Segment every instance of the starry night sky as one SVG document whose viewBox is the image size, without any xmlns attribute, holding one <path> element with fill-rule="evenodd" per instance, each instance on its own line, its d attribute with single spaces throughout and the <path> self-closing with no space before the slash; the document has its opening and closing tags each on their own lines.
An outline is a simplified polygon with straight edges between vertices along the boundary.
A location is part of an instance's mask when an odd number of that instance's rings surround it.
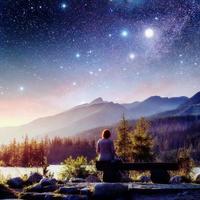
<svg viewBox="0 0 200 200">
<path fill-rule="evenodd" d="M 191 96 L 200 89 L 200 0 L 194 0 L 74 0 L 0 0 L 0 122 L 0 126 L 5 126 L 22 124 L 38 117 L 61 112 L 75 105 L 90 101 L 100 96 L 109 101 L 122 102 L 131 102 L 144 99 L 152 95 L 170 96 Z"/>
</svg>

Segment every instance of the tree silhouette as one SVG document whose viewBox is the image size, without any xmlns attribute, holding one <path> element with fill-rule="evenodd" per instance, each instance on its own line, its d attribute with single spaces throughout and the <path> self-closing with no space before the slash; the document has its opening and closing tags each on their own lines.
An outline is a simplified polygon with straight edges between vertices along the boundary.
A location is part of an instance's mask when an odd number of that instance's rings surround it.
<svg viewBox="0 0 200 200">
<path fill-rule="evenodd" d="M 132 152 L 133 160 L 136 162 L 145 162 L 152 161 L 153 159 L 153 155 L 152 151 L 153 145 L 153 140 L 150 134 L 149 133 L 150 127 L 150 123 L 144 118 L 142 118 L 138 120 L 135 126 L 135 128 L 132 132 Z"/>
<path fill-rule="evenodd" d="M 117 155 L 125 161 L 131 161 L 132 159 L 132 145 L 133 145 L 130 133 L 130 129 L 127 119 L 126 121 L 124 114 L 120 122 L 118 127 L 117 128 L 117 138 L 115 143 L 116 151 Z"/>
</svg>

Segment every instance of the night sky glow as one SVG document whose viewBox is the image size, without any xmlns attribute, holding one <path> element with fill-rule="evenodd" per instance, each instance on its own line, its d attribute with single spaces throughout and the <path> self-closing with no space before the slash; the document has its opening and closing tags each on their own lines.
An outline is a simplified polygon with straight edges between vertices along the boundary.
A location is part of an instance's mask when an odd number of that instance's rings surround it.
<svg viewBox="0 0 200 200">
<path fill-rule="evenodd" d="M 25 123 L 39 117 L 54 114 L 65 110 L 73 106 L 90 101 L 98 97 L 102 97 L 106 100 L 118 102 L 131 102 L 144 99 L 152 95 L 170 96 L 192 95 L 200 89 L 200 0 L 194 0 L 64 0 L 0 0 L 0 122 L 0 126 L 11 126 Z"/>
</svg>

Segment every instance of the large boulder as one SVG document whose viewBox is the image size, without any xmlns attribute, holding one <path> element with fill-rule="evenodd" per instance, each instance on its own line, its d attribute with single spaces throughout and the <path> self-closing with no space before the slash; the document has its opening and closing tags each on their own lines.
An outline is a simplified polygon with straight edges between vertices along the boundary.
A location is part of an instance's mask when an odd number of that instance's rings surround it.
<svg viewBox="0 0 200 200">
<path fill-rule="evenodd" d="M 128 192 L 128 186 L 127 184 L 117 183 L 99 183 L 95 185 L 94 192 L 93 194 L 95 199 L 110 199 L 123 196 L 127 194 Z"/>
<path fill-rule="evenodd" d="M 32 184 L 40 182 L 40 180 L 44 177 L 42 175 L 36 172 L 33 173 L 28 177 L 27 182 L 28 184 Z"/>
<path fill-rule="evenodd" d="M 23 190 L 26 192 L 43 192 L 42 188 L 43 188 L 41 184 L 37 183 L 36 184 L 29 186 Z"/>
<path fill-rule="evenodd" d="M 44 178 L 42 179 L 41 179 L 39 183 L 43 186 L 56 185 L 57 181 L 55 178 Z"/>
<path fill-rule="evenodd" d="M 58 186 L 57 185 L 53 185 L 43 186 L 39 183 L 37 183 L 35 184 L 30 186 L 24 189 L 26 190 L 23 191 L 28 192 L 36 192 L 40 193 L 49 192 L 53 192 L 57 190 L 58 188 Z"/>
<path fill-rule="evenodd" d="M 60 187 L 57 192 L 61 194 L 80 194 L 80 188 L 79 188 L 75 186 L 63 186 L 65 187 Z"/>
<path fill-rule="evenodd" d="M 0 184 L 0 199 L 8 199 L 17 198 L 17 196 L 14 191 L 10 189 L 4 185 Z"/>
<path fill-rule="evenodd" d="M 101 181 L 97 176 L 93 175 L 89 175 L 85 180 L 85 181 L 90 183 L 101 182 Z"/>
<path fill-rule="evenodd" d="M 10 186 L 8 187 L 15 188 L 23 188 L 24 184 L 24 183 L 23 179 L 19 177 L 14 177 L 16 178 L 12 178 L 7 181 L 7 184 Z"/>
</svg>

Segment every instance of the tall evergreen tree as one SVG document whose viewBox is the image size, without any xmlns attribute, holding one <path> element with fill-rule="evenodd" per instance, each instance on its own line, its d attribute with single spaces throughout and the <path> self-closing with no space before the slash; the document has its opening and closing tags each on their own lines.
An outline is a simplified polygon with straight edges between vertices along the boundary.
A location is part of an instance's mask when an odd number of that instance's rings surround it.
<svg viewBox="0 0 200 200">
<path fill-rule="evenodd" d="M 29 167 L 30 162 L 29 147 L 29 140 L 27 135 L 26 134 L 24 141 L 23 146 L 22 150 L 23 148 L 22 152 L 21 165 L 24 167 Z"/>
<path fill-rule="evenodd" d="M 136 162 L 145 162 L 152 161 L 153 159 L 153 155 L 152 151 L 153 145 L 153 139 L 150 134 L 149 132 L 150 127 L 150 123 L 144 118 L 142 118 L 138 120 L 135 126 L 135 128 L 132 132 L 132 143 L 133 141 L 132 148 L 132 152 L 133 160 Z"/>
<path fill-rule="evenodd" d="M 117 138 L 115 142 L 116 151 L 117 155 L 125 161 L 131 161 L 132 157 L 132 140 L 131 138 L 129 125 L 127 119 L 126 121 L 124 114 L 120 122 L 118 127 L 117 128 Z"/>
<path fill-rule="evenodd" d="M 8 165 L 13 166 L 19 166 L 20 157 L 19 152 L 19 146 L 16 141 L 16 139 L 14 139 L 12 143 L 10 145 L 10 153 L 11 157 L 10 160 L 10 164 Z"/>
</svg>

